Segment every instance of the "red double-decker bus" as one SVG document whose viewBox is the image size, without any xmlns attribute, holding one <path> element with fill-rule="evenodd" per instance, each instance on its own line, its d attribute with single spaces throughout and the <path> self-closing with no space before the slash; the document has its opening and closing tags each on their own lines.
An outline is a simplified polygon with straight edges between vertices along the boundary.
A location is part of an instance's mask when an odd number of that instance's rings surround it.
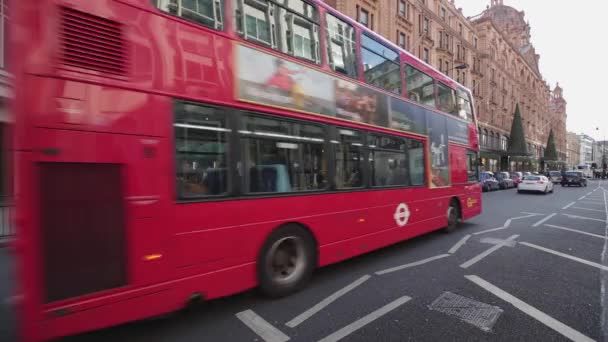
<svg viewBox="0 0 608 342">
<path fill-rule="evenodd" d="M 209 300 L 258 286 L 270 296 L 284 296 L 302 287 L 314 269 L 442 228 L 450 229 L 481 212 L 480 187 L 477 180 L 478 138 L 470 91 L 398 47 L 318 1 L 288 0 L 22 0 L 13 2 L 13 43 L 15 84 L 14 175 L 17 233 L 15 248 L 18 262 L 20 335 L 24 340 L 50 339 L 174 311 L 192 300 Z"/>
</svg>

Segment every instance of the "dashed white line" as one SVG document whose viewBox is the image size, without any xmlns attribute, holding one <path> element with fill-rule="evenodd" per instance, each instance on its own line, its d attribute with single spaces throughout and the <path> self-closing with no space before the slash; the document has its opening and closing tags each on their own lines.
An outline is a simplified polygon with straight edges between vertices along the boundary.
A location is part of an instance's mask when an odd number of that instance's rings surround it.
<svg viewBox="0 0 608 342">
<path fill-rule="evenodd" d="M 593 218 L 584 216 L 573 215 L 569 214 L 561 214 L 570 218 L 585 220 L 588 220 L 602 222 L 606 222 L 606 220 Z"/>
<path fill-rule="evenodd" d="M 511 218 L 506 221 L 503 226 L 482 231 L 474 233 L 472 234 L 474 235 L 478 235 L 499 230 L 503 230 L 504 229 L 509 228 L 513 220 L 528 218 L 535 216 L 542 215 L 542 214 L 533 213 L 521 212 L 529 215 Z"/>
<path fill-rule="evenodd" d="M 296 317 L 286 323 L 286 326 L 293 328 L 297 326 L 314 315 L 333 302 L 337 300 L 337 299 L 351 291 L 369 279 L 370 277 L 369 275 L 365 275 L 347 286 L 341 289 L 329 296 L 324 299 L 320 302 Z"/>
<path fill-rule="evenodd" d="M 602 210 L 594 209 L 579 207 L 572 207 L 572 209 L 586 210 L 589 211 L 602 212 L 602 213 L 606 211 Z"/>
<path fill-rule="evenodd" d="M 600 264 L 576 257 L 550 249 L 544 247 L 529 243 L 525 242 L 519 242 L 519 244 L 523 245 L 551 254 L 555 255 L 575 261 L 584 264 L 597 268 L 604 270 L 608 270 L 608 267 Z"/>
<path fill-rule="evenodd" d="M 573 341 L 581 342 L 594 341 L 594 340 L 574 329 L 519 299 L 479 277 L 474 275 L 467 275 L 466 278 L 477 285 L 501 299 L 509 303 L 524 313 L 542 323 L 560 334 Z"/>
<path fill-rule="evenodd" d="M 473 235 L 477 235 L 484 234 L 490 232 L 501 230 L 509 228 L 508 226 L 504 226 L 496 228 L 495 228 L 482 231 L 474 233 L 473 234 Z"/>
<path fill-rule="evenodd" d="M 460 265 L 461 268 L 465 268 L 465 269 L 471 266 L 489 255 L 504 246 L 508 244 L 508 242 L 516 239 L 520 235 L 514 235 L 503 241 L 505 242 L 501 243 L 494 246 L 476 256 L 464 263 Z"/>
<path fill-rule="evenodd" d="M 547 216 L 539 221 L 533 224 L 532 227 L 537 227 L 550 219 L 554 216 L 556 215 L 556 213 L 552 213 Z"/>
<path fill-rule="evenodd" d="M 576 204 L 576 202 L 572 202 L 562 208 L 562 210 L 565 210 L 569 208 L 575 204 Z"/>
<path fill-rule="evenodd" d="M 458 249 L 462 247 L 471 236 L 470 234 L 465 236 L 460 240 L 453 246 L 452 246 L 448 252 L 450 254 L 454 254 Z"/>
<path fill-rule="evenodd" d="M 363 317 L 356 321 L 346 326 L 322 339 L 318 342 L 331 342 L 338 341 L 358 330 L 377 319 L 390 312 L 394 310 L 400 306 L 411 300 L 411 298 L 407 296 L 404 296 L 392 302 Z"/>
<path fill-rule="evenodd" d="M 382 275 L 393 272 L 412 267 L 417 266 L 436 260 L 451 256 L 449 255 L 451 254 L 442 254 L 436 256 L 421 260 L 403 265 L 387 269 L 380 271 L 374 273 L 377 275 Z"/>
<path fill-rule="evenodd" d="M 586 196 L 581 196 L 583 197 L 578 198 L 579 201 L 585 199 Z"/>
<path fill-rule="evenodd" d="M 574 229 L 560 226 L 548 224 L 545 224 L 544 226 L 553 228 L 558 229 L 569 231 L 577 233 L 595 237 L 602 239 L 606 239 L 606 237 L 601 235 L 590 233 Z"/>
<path fill-rule="evenodd" d="M 269 323 L 261 317 L 251 310 L 245 310 L 245 311 L 237 313 L 236 316 L 242 322 L 246 325 L 265 341 L 268 342 L 284 342 L 289 340 L 290 338 L 282 332 Z"/>
</svg>

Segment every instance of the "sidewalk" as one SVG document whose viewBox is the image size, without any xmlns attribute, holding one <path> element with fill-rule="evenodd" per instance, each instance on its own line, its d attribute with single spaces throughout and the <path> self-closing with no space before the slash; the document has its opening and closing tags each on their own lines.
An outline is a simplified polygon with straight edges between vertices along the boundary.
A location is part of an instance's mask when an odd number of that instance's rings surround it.
<svg viewBox="0 0 608 342">
<path fill-rule="evenodd" d="M 7 299 L 13 295 L 14 277 L 14 268 L 13 259 L 10 253 L 10 248 L 0 248 L 0 341 L 16 341 L 14 329 L 15 323 L 15 318 L 13 308 L 8 305 Z"/>
</svg>

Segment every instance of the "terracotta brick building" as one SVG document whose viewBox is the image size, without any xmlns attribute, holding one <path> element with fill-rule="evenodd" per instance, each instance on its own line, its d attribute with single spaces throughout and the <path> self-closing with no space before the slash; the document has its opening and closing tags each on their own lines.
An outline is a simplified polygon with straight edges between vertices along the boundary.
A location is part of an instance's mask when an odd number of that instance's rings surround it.
<svg viewBox="0 0 608 342">
<path fill-rule="evenodd" d="M 566 102 L 563 97 L 562 89 L 557 85 L 553 90 L 542 76 L 539 67 L 540 58 L 530 40 L 530 26 L 525 19 L 525 13 L 503 4 L 503 0 L 490 0 L 489 6 L 480 14 L 468 19 L 452 0 L 326 0 L 327 3 L 371 29 L 379 33 L 456 80 L 473 91 L 480 123 L 479 131 L 482 144 L 482 161 L 486 170 L 508 169 L 539 169 L 550 129 L 554 130 L 556 146 L 561 161 L 566 161 Z M 508 157 L 506 153 L 514 110 L 517 103 L 520 107 L 530 156 L 528 160 Z M 465 64 L 469 66 L 461 71 L 454 67 Z"/>
</svg>

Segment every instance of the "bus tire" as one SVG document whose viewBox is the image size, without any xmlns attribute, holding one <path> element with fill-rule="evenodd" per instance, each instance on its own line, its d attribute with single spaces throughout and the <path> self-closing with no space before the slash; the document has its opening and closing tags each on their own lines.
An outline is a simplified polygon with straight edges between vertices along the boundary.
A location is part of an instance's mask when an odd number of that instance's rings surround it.
<svg viewBox="0 0 608 342">
<path fill-rule="evenodd" d="M 447 226 L 442 230 L 446 233 L 454 232 L 458 226 L 461 217 L 460 206 L 456 199 L 452 199 L 449 206 L 447 210 Z"/>
<path fill-rule="evenodd" d="M 313 272 L 317 265 L 316 244 L 314 239 L 308 231 L 301 227 L 295 224 L 288 224 L 272 232 L 268 237 L 263 245 L 258 258 L 257 265 L 257 274 L 259 287 L 264 295 L 271 297 L 282 297 L 298 291 L 308 282 Z"/>
</svg>

